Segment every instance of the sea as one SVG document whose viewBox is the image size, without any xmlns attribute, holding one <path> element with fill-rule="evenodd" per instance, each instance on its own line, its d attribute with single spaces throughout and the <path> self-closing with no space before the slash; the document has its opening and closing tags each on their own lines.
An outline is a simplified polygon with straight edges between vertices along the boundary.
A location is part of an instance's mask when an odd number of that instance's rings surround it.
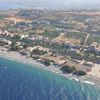
<svg viewBox="0 0 100 100">
<path fill-rule="evenodd" d="M 58 75 L 54 73 L 48 71 L 41 68 L 37 68 L 36 65 L 33 66 L 26 64 L 21 63 L 16 61 L 10 60 L 4 58 L 0 58 L 0 100 L 100 100 L 100 88 L 97 86 L 84 83 L 82 83 L 72 79 L 66 78 L 60 75 Z"/>
</svg>

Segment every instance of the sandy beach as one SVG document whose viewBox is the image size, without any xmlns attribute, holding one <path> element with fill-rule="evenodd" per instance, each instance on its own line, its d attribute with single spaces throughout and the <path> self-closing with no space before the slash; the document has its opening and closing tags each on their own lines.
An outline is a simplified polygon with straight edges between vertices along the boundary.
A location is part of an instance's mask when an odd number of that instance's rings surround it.
<svg viewBox="0 0 100 100">
<path fill-rule="evenodd" d="M 43 68 L 49 71 L 51 71 L 55 73 L 60 73 L 61 75 L 61 71 L 58 69 L 60 68 L 58 68 L 53 65 L 52 65 L 48 67 L 40 63 L 35 60 L 33 60 L 33 58 L 29 57 L 27 58 L 26 56 L 22 56 L 20 53 L 13 51 L 9 51 L 5 48 L 4 47 L 0 47 L 0 56 L 4 58 L 12 60 L 23 63 L 31 65 L 35 67 Z"/>
<path fill-rule="evenodd" d="M 87 73 L 89 75 L 100 78 L 100 65 L 98 64 L 94 64 L 94 66 L 91 70 L 91 71 Z"/>
<path fill-rule="evenodd" d="M 0 56 L 4 58 L 12 60 L 23 63 L 31 65 L 35 67 L 41 68 L 52 72 L 65 77 L 71 80 L 72 79 L 76 80 L 76 81 L 92 85 L 98 85 L 99 87 L 100 83 L 100 80 L 99 82 L 100 78 L 100 72 L 97 71 L 100 71 L 100 70 L 97 69 L 100 68 L 100 65 L 96 64 L 95 63 L 95 67 L 92 68 L 91 72 L 88 73 L 88 75 L 80 77 L 75 76 L 71 74 L 63 74 L 59 69 L 59 68 L 53 65 L 51 65 L 48 67 L 34 60 L 30 57 L 27 58 L 26 56 L 22 56 L 20 53 L 13 51 L 8 51 L 7 48 L 1 47 L 0 45 Z"/>
</svg>

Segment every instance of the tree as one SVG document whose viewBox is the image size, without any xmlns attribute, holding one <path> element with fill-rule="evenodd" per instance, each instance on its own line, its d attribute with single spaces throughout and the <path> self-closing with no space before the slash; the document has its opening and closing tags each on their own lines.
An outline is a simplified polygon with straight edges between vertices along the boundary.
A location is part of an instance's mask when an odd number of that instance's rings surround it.
<svg viewBox="0 0 100 100">
<path fill-rule="evenodd" d="M 15 43 L 16 42 L 12 42 L 12 44 L 10 46 L 10 50 L 13 51 L 18 51 L 19 49 L 18 45 L 17 47 Z"/>
<path fill-rule="evenodd" d="M 76 70 L 74 67 L 64 66 L 61 68 L 59 69 L 64 73 L 71 73 Z"/>
<path fill-rule="evenodd" d="M 76 71 L 72 73 L 75 75 L 83 76 L 86 75 L 86 72 L 82 71 Z"/>
</svg>

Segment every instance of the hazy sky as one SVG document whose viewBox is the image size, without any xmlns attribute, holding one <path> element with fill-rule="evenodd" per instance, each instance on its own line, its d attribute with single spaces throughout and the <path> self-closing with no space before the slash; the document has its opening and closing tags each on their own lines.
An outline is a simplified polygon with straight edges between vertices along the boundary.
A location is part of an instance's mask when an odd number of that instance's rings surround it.
<svg viewBox="0 0 100 100">
<path fill-rule="evenodd" d="M 0 7 L 3 3 L 3 6 L 5 4 L 9 6 L 9 5 L 13 6 L 14 5 L 21 5 L 19 6 L 23 5 L 22 6 L 24 5 L 26 7 L 42 7 L 57 8 L 62 8 L 67 7 L 65 8 L 70 7 L 89 7 L 87 6 L 92 7 L 98 6 L 97 7 L 100 5 L 100 0 L 0 0 Z"/>
<path fill-rule="evenodd" d="M 98 3 L 99 2 L 100 4 L 100 0 L 0 0 L 0 2 L 16 2 L 14 3 L 19 2 L 20 2 L 24 3 L 22 2 L 27 3 L 33 3 L 31 2 L 35 3 L 36 2 L 45 3 L 43 2 L 48 3 L 54 3 L 52 2 L 57 3 L 61 2 L 59 3 L 63 2 L 66 3 L 64 2 L 69 3 Z"/>
</svg>

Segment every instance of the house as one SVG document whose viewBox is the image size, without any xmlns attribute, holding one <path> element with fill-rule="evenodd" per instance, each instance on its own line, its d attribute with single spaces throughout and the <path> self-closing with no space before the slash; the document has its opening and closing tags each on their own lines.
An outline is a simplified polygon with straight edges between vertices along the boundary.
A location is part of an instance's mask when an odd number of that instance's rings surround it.
<svg viewBox="0 0 100 100">
<path fill-rule="evenodd" d="M 4 30 L 2 34 L 7 36 L 11 34 L 11 33 L 6 30 L 5 31 Z"/>
<path fill-rule="evenodd" d="M 23 44 L 20 42 L 16 42 L 16 46 L 17 46 L 21 49 L 23 49 Z"/>
<path fill-rule="evenodd" d="M 4 46 L 5 47 L 9 48 L 12 43 L 13 42 L 5 39 L 0 38 L 0 45 Z"/>
<path fill-rule="evenodd" d="M 35 49 L 33 47 L 29 47 L 28 46 L 27 51 L 31 52 Z"/>
<path fill-rule="evenodd" d="M 84 62 L 83 65 L 89 66 L 92 67 L 93 66 L 93 62 L 87 61 L 88 62 Z"/>
<path fill-rule="evenodd" d="M 61 65 L 66 63 L 66 61 L 65 60 L 61 60 L 57 62 L 59 63 L 57 64 Z"/>
<path fill-rule="evenodd" d="M 95 52 L 95 48 L 97 47 L 97 43 L 95 42 L 93 42 L 87 49 L 88 52 Z"/>
<path fill-rule="evenodd" d="M 98 53 L 96 54 L 100 54 L 100 48 L 99 48 L 98 44 L 99 43 L 93 42 L 88 49 L 88 51 Z"/>
<path fill-rule="evenodd" d="M 44 21 L 40 21 L 40 24 L 46 25 L 44 24 L 49 25 L 50 25 L 50 22 L 45 20 Z"/>
<path fill-rule="evenodd" d="M 60 20 L 59 23 L 62 24 L 66 24 L 66 21 L 64 20 Z"/>
<path fill-rule="evenodd" d="M 100 48 L 95 48 L 96 53 L 100 55 Z"/>
<path fill-rule="evenodd" d="M 47 48 L 40 46 L 34 46 L 32 50 L 37 49 L 41 51 L 45 51 L 50 52 L 51 50 Z"/>
<path fill-rule="evenodd" d="M 21 35 L 21 39 L 20 37 L 21 40 L 25 38 L 29 37 L 29 35 Z"/>
</svg>

